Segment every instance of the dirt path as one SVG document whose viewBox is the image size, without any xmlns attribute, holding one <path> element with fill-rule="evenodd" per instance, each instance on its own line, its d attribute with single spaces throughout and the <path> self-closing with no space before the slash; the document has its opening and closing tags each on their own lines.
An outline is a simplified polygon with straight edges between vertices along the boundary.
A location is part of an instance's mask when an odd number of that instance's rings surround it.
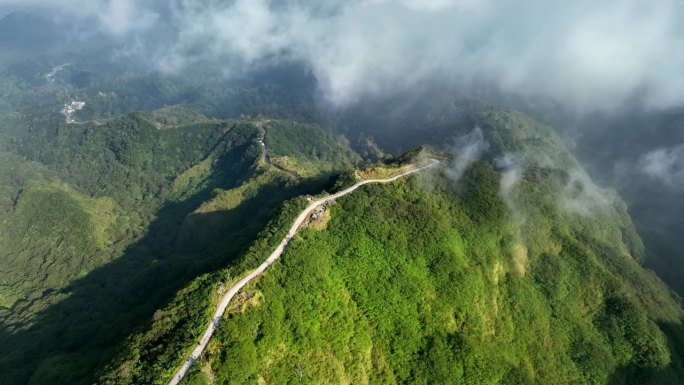
<svg viewBox="0 0 684 385">
<path fill-rule="evenodd" d="M 262 152 L 262 157 L 265 163 L 278 169 L 292 176 L 295 180 L 299 180 L 300 176 L 292 170 L 289 170 L 277 164 L 273 163 L 269 152 L 266 144 L 267 142 L 267 131 L 265 125 L 268 121 L 259 120 L 255 124 L 259 133 L 258 142 L 260 145 Z"/>
<path fill-rule="evenodd" d="M 276 248 L 263 263 L 250 273 L 232 286 L 229 290 L 225 292 L 214 314 L 210 323 L 201 338 L 198 344 L 183 364 L 169 382 L 169 385 L 177 385 L 187 373 L 194 362 L 200 357 L 214 333 L 228 306 L 230 301 L 239 291 L 242 288 L 252 280 L 261 274 L 280 257 L 290 241 L 310 214 L 319 206 L 330 203 L 340 197 L 349 194 L 364 185 L 372 183 L 388 183 L 417 172 L 423 171 L 440 163 L 437 159 L 431 159 L 429 163 L 419 167 L 415 167 L 390 178 L 384 179 L 371 179 L 362 181 L 344 190 L 332 195 L 317 200 L 308 205 L 300 214 L 296 219 L 285 236 Z"/>
</svg>

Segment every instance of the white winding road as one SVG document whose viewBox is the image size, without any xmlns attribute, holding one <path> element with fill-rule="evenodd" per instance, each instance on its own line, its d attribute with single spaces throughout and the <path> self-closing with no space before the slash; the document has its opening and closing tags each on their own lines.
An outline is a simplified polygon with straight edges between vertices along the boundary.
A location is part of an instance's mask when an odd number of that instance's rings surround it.
<svg viewBox="0 0 684 385">
<path fill-rule="evenodd" d="M 242 288 L 252 280 L 261 274 L 280 257 L 287 245 L 299 229 L 302 224 L 313 210 L 320 206 L 331 202 L 341 197 L 350 193 L 364 185 L 372 183 L 388 183 L 417 172 L 423 171 L 440 163 L 437 159 L 431 159 L 427 165 L 416 167 L 390 178 L 384 179 L 372 179 L 361 181 L 346 189 L 332 195 L 314 201 L 305 208 L 296 219 L 290 228 L 287 234 L 267 259 L 254 270 L 231 287 L 223 296 L 208 326 L 198 344 L 191 354 L 169 382 L 169 385 L 177 385 L 187 373 L 194 362 L 200 357 L 214 333 L 228 306 L 230 301 L 239 291 Z"/>
</svg>

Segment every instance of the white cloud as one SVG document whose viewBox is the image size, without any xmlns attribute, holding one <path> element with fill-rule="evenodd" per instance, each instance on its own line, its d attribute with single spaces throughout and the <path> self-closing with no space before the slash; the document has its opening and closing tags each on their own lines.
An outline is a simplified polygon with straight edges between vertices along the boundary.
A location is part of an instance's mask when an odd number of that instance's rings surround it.
<svg viewBox="0 0 684 385">
<path fill-rule="evenodd" d="M 120 35 L 135 31 L 144 30 L 152 26 L 157 19 L 157 15 L 155 11 L 146 6 L 142 0 L 90 0 L 86 1 L 68 0 L 0 0 L 0 7 L 23 9 L 35 9 L 46 10 L 70 19 L 95 18 L 99 23 L 103 31 L 115 35 Z"/>
<path fill-rule="evenodd" d="M 511 154 L 507 154 L 495 161 L 496 165 L 502 170 L 501 173 L 499 192 L 502 199 L 509 209 L 517 219 L 521 220 L 523 217 L 521 211 L 516 203 L 516 193 L 515 189 L 522 180 L 526 168 L 521 160 Z"/>
<path fill-rule="evenodd" d="M 600 210 L 604 209 L 614 202 L 614 194 L 611 190 L 599 187 L 591 179 L 585 171 L 579 168 L 574 168 L 569 171 L 569 178 L 560 194 L 559 206 L 565 210 L 571 213 L 587 216 L 591 216 Z"/>
<path fill-rule="evenodd" d="M 663 148 L 652 151 L 642 156 L 638 162 L 638 168 L 641 172 L 662 183 L 669 187 L 684 187 L 684 144 L 669 148 Z"/>
<path fill-rule="evenodd" d="M 593 1 L 553 2 L 537 0 L 484 2 L 441 0 L 424 1 L 410 0 L 359 0 L 337 5 L 332 12 L 317 13 L 308 2 L 295 2 L 275 8 L 265 0 L 240 0 L 224 5 L 209 1 L 187 1 L 195 11 L 176 16 L 185 34 L 175 48 L 181 51 L 188 50 L 187 44 L 210 42 L 204 53 L 213 56 L 229 55 L 239 57 L 250 63 L 275 55 L 283 55 L 309 63 L 318 78 L 326 95 L 336 104 L 345 104 L 364 94 L 392 93 L 398 88 L 409 89 L 436 77 L 450 82 L 458 78 L 492 80 L 506 91 L 544 95 L 579 109 L 590 110 L 597 106 L 608 108 L 619 105 L 637 92 L 642 92 L 645 104 L 656 106 L 667 106 L 684 102 L 684 72 L 684 37 L 682 33 L 682 5 L 676 1 L 609 0 L 598 3 Z"/>
<path fill-rule="evenodd" d="M 264 61 L 295 60 L 307 63 L 319 80 L 324 96 L 337 105 L 349 104 L 364 95 L 387 94 L 420 86 L 435 79 L 456 86 L 460 80 L 492 82 L 504 91 L 544 97 L 580 110 L 611 109 L 638 95 L 645 106 L 663 108 L 684 104 L 684 4 L 677 0 L 578 0 L 565 2 L 542 0 L 332 0 L 324 3 L 310 0 L 275 1 L 271 0 L 178 0 L 166 2 L 126 0 L 103 0 L 86 2 L 45 0 L 0 0 L 0 5 L 22 4 L 93 15 L 100 19 L 104 29 L 116 33 L 147 30 L 158 14 L 169 15 L 158 20 L 173 24 L 178 35 L 169 36 L 168 46 L 153 61 L 166 70 L 180 69 L 186 64 L 207 61 L 224 63 L 228 73 L 238 73 Z M 159 8 L 160 4 L 172 11 L 166 12 Z"/>
<path fill-rule="evenodd" d="M 483 154 L 488 148 L 488 144 L 484 137 L 483 133 L 480 127 L 475 127 L 470 133 L 457 139 L 451 151 L 456 157 L 446 170 L 446 174 L 455 184 L 459 181 L 469 166 L 474 162 L 480 159 Z"/>
<path fill-rule="evenodd" d="M 591 216 L 608 207 L 613 203 L 615 196 L 611 190 L 597 186 L 585 171 L 578 167 L 573 167 L 568 170 L 566 181 L 554 195 L 556 205 L 565 212 L 578 215 Z M 527 216 L 524 207 L 519 204 L 518 198 L 519 188 L 527 169 L 531 167 L 548 167 L 555 168 L 549 159 L 525 159 L 522 155 L 506 154 L 496 160 L 495 164 L 501 171 L 499 190 L 500 195 L 515 220 L 519 223 L 525 223 Z"/>
<path fill-rule="evenodd" d="M 140 0 L 109 0 L 109 2 L 104 2 L 101 6 L 100 10 L 97 14 L 106 31 L 117 34 L 125 33 L 135 30 L 143 30 L 150 27 L 156 21 L 157 15 L 153 12 L 145 9 L 142 5 Z"/>
</svg>

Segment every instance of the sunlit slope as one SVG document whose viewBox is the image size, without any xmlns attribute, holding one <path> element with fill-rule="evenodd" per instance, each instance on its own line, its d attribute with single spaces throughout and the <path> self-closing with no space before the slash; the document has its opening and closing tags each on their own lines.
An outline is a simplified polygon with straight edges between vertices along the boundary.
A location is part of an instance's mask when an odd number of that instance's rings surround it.
<svg viewBox="0 0 684 385">
<path fill-rule="evenodd" d="M 5 136 L 0 144 L 5 151 L 0 168 L 0 246 L 0 344 L 14 347 L 0 354 L 0 383 L 92 383 L 95 373 L 133 330 L 166 304 L 178 290 L 200 275 L 235 263 L 271 218 L 280 212 L 281 203 L 291 197 L 317 192 L 327 185 L 331 174 L 353 166 L 359 159 L 344 142 L 317 126 L 302 144 L 324 149 L 315 155 L 335 159 L 316 168 L 316 159 L 296 148 L 275 149 L 281 155 L 309 165 L 305 173 L 264 162 L 259 130 L 254 120 L 214 120 L 180 107 L 126 115 L 111 119 L 67 125 L 59 121 L 40 121 L 34 124 L 23 114 L 7 116 L 0 129 Z M 295 132 L 298 123 L 288 122 Z"/>
<path fill-rule="evenodd" d="M 494 383 L 679 384 L 682 377 L 682 309 L 665 285 L 651 272 L 639 265 L 644 249 L 622 201 L 614 192 L 595 186 L 552 130 L 520 114 L 486 107 L 473 116 L 469 130 L 454 126 L 449 147 L 456 154 L 440 171 L 387 185 L 366 187 L 332 205 L 323 221 L 296 236 L 279 262 L 239 296 L 206 353 L 193 367 L 185 383 L 425 383 Z M 202 296 L 199 291 L 179 295 L 151 325 L 149 330 L 135 337 L 127 350 L 100 379 L 107 383 L 165 383 L 177 367 L 208 316 L 185 316 L 184 303 L 195 306 Z M 255 262 L 268 253 L 273 232 L 268 232 L 246 255 Z M 431 134 L 430 143 L 447 143 L 447 127 Z M 221 286 L 216 282 L 207 305 L 210 309 Z M 192 329 L 194 336 L 182 343 Z M 466 161 L 474 153 L 479 160 Z M 470 131 L 468 138 L 455 139 Z"/>
<path fill-rule="evenodd" d="M 127 245 L 144 235 L 159 208 L 168 198 L 173 179 L 194 163 L 200 161 L 214 151 L 225 157 L 236 149 L 243 157 L 245 150 L 237 148 L 251 142 L 250 131 L 220 123 L 184 127 L 162 131 L 137 116 L 117 118 L 105 125 L 61 126 L 54 131 L 47 128 L 27 130 L 26 137 L 15 135 L 7 146 L 16 153 L 3 152 L 0 170 L 0 188 L 4 189 L 0 237 L 4 279 L 0 292 L 3 297 L 2 305 L 9 307 L 18 299 L 38 298 L 44 290 L 59 288 L 123 253 Z M 232 175 L 233 180 L 240 179 L 239 175 Z M 237 174 L 241 168 L 231 171 Z"/>
<path fill-rule="evenodd" d="M 8 153 L 0 153 L 0 183 L 3 199 L 0 205 L 0 306 L 11 307 L 16 300 L 41 295 L 43 290 L 58 288 L 103 262 L 116 237 L 116 223 L 118 208 L 111 199 L 87 197 L 71 188 L 43 166 Z"/>
<path fill-rule="evenodd" d="M 467 172 L 457 188 L 446 176 L 438 174 L 385 186 L 370 186 L 338 201 L 331 209 L 331 219 L 323 230 L 307 230 L 294 240 L 281 260 L 257 284 L 246 290 L 245 299 L 220 328 L 217 337 L 186 383 L 209 383 L 209 377 L 220 383 L 443 383 L 607 383 L 612 380 L 639 383 L 676 383 L 681 372 L 680 359 L 659 325 L 679 323 L 682 311 L 656 276 L 642 269 L 631 255 L 633 247 L 621 234 L 631 231 L 630 221 L 620 206 L 609 207 L 598 217 L 563 212 L 549 197 L 559 193 L 554 182 L 533 173 L 525 176 L 521 193 L 529 197 L 527 225 L 519 224 L 499 196 L 499 173 L 486 163 L 477 163 Z"/>
<path fill-rule="evenodd" d="M 302 182 L 298 176 L 313 178 L 348 167 L 359 160 L 341 139 L 336 138 L 319 127 L 290 122 L 273 121 L 266 140 L 273 149 L 273 159 L 281 169 L 260 165 L 263 150 L 256 140 L 260 134 L 253 122 L 210 120 L 191 110 L 179 108 L 168 108 L 162 110 L 128 115 L 101 122 L 92 122 L 76 125 L 48 124 L 32 127 L 22 116 L 6 117 L 4 131 L 11 133 L 3 146 L 19 154 L 3 153 L 0 187 L 3 191 L 2 211 L 5 216 L 0 233 L 4 268 L 0 270 L 7 278 L 0 287 L 0 304 L 9 308 L 17 299 L 40 294 L 43 290 L 58 288 L 122 253 L 125 246 L 145 233 L 160 207 L 169 202 L 181 202 L 194 199 L 200 214 L 233 208 L 256 193 L 260 186 L 270 185 L 274 188 L 285 182 L 295 186 Z M 233 187 L 241 187 L 239 200 L 222 206 L 223 189 L 230 192 Z M 280 203 L 282 196 L 272 193 L 271 205 Z M 208 224 L 204 223 L 193 232 L 202 232 Z M 181 234 L 181 240 L 188 238 L 188 234 Z"/>
</svg>

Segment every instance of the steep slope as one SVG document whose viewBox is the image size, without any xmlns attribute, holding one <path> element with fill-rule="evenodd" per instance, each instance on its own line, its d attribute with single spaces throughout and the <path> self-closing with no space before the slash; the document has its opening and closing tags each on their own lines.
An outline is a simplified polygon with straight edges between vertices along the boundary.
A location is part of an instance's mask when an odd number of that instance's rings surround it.
<svg viewBox="0 0 684 385">
<path fill-rule="evenodd" d="M 331 219 L 324 230 L 310 230 L 295 239 L 280 263 L 244 294 L 247 300 L 233 307 L 233 313 L 221 327 L 216 340 L 188 383 L 206 383 L 207 372 L 218 383 L 511 383 L 608 383 L 610 375 L 634 383 L 679 383 L 681 376 L 680 357 L 668 347 L 667 338 L 657 323 L 679 322 L 681 311 L 662 284 L 624 252 L 629 247 L 619 239 L 629 223 L 616 218 L 616 226 L 604 224 L 612 234 L 601 235 L 586 231 L 587 223 L 598 220 L 561 214 L 539 223 L 533 228 L 548 235 L 527 234 L 512 218 L 498 194 L 499 175 L 488 164 L 478 163 L 467 172 L 457 193 L 444 174 L 388 186 L 373 186 L 343 199 L 332 208 Z M 537 203 L 547 212 L 559 212 L 556 205 L 543 199 Z M 623 376 L 621 369 L 627 366 L 640 376 Z M 618 209 L 609 208 L 613 217 L 626 215 Z"/>
<path fill-rule="evenodd" d="M 371 105 L 356 118 L 353 110 L 339 123 L 367 153 L 379 142 L 383 150 L 401 151 L 424 142 L 456 154 L 451 166 L 427 179 L 414 179 L 389 186 L 364 189 L 331 207 L 313 227 L 296 238 L 281 263 L 237 298 L 232 314 L 187 382 L 280 382 L 495 383 L 678 383 L 681 376 L 681 309 L 657 278 L 638 265 L 644 250 L 621 201 L 613 193 L 595 186 L 552 130 L 525 117 L 469 100 L 404 109 Z M 0 382 L 10 384 L 165 383 L 203 329 L 221 290 L 267 256 L 305 201 L 301 197 L 350 182 L 355 173 L 329 177 L 361 161 L 345 141 L 316 125 L 262 117 L 221 120 L 204 116 L 234 116 L 272 110 L 281 116 L 313 114 L 282 88 L 202 83 L 199 79 L 164 78 L 132 71 L 124 76 L 93 59 L 68 66 L 49 82 L 42 75 L 65 62 L 54 56 L 12 66 L 0 79 L 0 149 L 5 163 L 0 169 L 0 252 L 0 346 L 13 347 L 0 352 Z M 72 97 L 88 99 L 75 124 L 66 125 L 56 107 Z M 355 175 L 382 174 L 385 164 Z M 174 104 L 151 112 L 119 113 Z M 106 76 L 88 76 L 89 71 L 112 72 Z"/>
<path fill-rule="evenodd" d="M 465 130 L 458 126 L 429 133 L 434 143 L 452 143 L 455 154 L 449 166 L 434 174 L 382 186 L 368 186 L 338 201 L 314 226 L 295 237 L 280 261 L 239 295 L 203 357 L 195 364 L 184 384 L 243 383 L 495 383 L 678 384 L 682 378 L 682 308 L 664 284 L 652 273 L 639 265 L 645 251 L 622 202 L 613 192 L 595 186 L 553 131 L 518 113 L 484 107 L 465 118 L 473 132 L 456 140 Z M 105 383 L 166 383 L 198 335 L 222 289 L 221 277 L 229 277 L 227 285 L 265 257 L 279 239 L 277 226 L 289 223 L 296 200 L 245 255 L 244 264 L 194 284 L 205 289 L 182 293 L 152 321 L 148 330 L 136 335 L 100 379 Z M 381 166 L 356 175 L 383 173 Z M 337 180 L 344 185 L 353 174 Z M 184 309 L 190 303 L 193 313 Z"/>
<path fill-rule="evenodd" d="M 43 290 L 60 288 L 78 276 L 82 276 L 106 260 L 106 256 L 115 248 L 114 241 L 120 238 L 117 220 L 121 211 L 117 204 L 110 198 L 92 198 L 76 191 L 41 164 L 27 161 L 18 156 L 7 153 L 0 153 L 0 186 L 4 198 L 0 206 L 0 306 L 10 308 L 17 300 L 40 296 Z"/>
<path fill-rule="evenodd" d="M 4 272 L 16 280 L 16 284 L 33 288 L 19 297 L 25 299 L 30 295 L 35 298 L 43 290 L 61 288 L 74 279 L 122 254 L 127 246 L 144 235 L 160 206 L 168 198 L 171 182 L 176 175 L 214 151 L 227 158 L 231 152 L 242 154 L 256 131 L 251 127 L 230 126 L 226 123 L 202 124 L 160 131 L 136 115 L 116 119 L 104 125 L 58 126 L 54 132 L 49 125 L 26 130 L 22 135 L 13 135 L 11 140 L 2 144 L 21 156 L 5 153 L 0 183 L 12 196 L 11 207 L 6 208 L 0 237 L 6 246 L 2 250 Z M 224 174 L 233 174 L 213 182 L 219 184 L 229 184 L 247 170 L 249 163 L 238 166 L 232 170 L 226 169 Z"/>
<path fill-rule="evenodd" d="M 648 247 L 649 254 L 646 263 L 650 266 L 670 285 L 680 294 L 684 294 L 684 266 L 680 263 L 684 254 L 684 239 L 680 236 L 684 231 L 684 207 L 680 204 L 684 186 L 675 176 L 668 180 L 667 175 L 681 175 L 681 158 L 677 158 L 677 152 L 684 140 L 684 110 L 680 108 L 667 111 L 643 111 L 636 109 L 627 114 L 618 117 L 587 120 L 581 125 L 593 127 L 578 141 L 578 155 L 597 176 L 617 184 L 623 197 L 630 205 L 630 210 Z M 645 174 L 645 166 L 649 157 L 645 154 L 666 156 L 671 163 L 662 165 L 669 172 L 665 174 Z M 612 143 L 609 148 L 601 148 L 600 143 Z"/>
<path fill-rule="evenodd" d="M 296 170 L 282 170 L 264 162 L 258 125 L 252 120 L 221 121 L 173 109 L 124 115 L 109 120 L 72 125 L 41 119 L 33 121 L 19 115 L 7 116 L 0 131 L 8 135 L 0 146 L 15 153 L 2 153 L 3 165 L 0 169 L 0 188 L 10 194 L 1 203 L 0 295 L 4 308 L 0 308 L 0 345 L 13 347 L 0 353 L 0 383 L 92 383 L 97 368 L 108 360 L 122 341 L 195 277 L 233 264 L 277 212 L 283 201 L 295 196 L 318 191 L 327 184 L 331 172 L 350 167 L 360 159 L 343 142 L 318 127 L 303 145 L 324 146 L 326 152 L 334 152 L 337 162 L 310 169 L 306 176 L 296 176 Z M 300 148 L 282 154 L 314 164 Z"/>
</svg>

